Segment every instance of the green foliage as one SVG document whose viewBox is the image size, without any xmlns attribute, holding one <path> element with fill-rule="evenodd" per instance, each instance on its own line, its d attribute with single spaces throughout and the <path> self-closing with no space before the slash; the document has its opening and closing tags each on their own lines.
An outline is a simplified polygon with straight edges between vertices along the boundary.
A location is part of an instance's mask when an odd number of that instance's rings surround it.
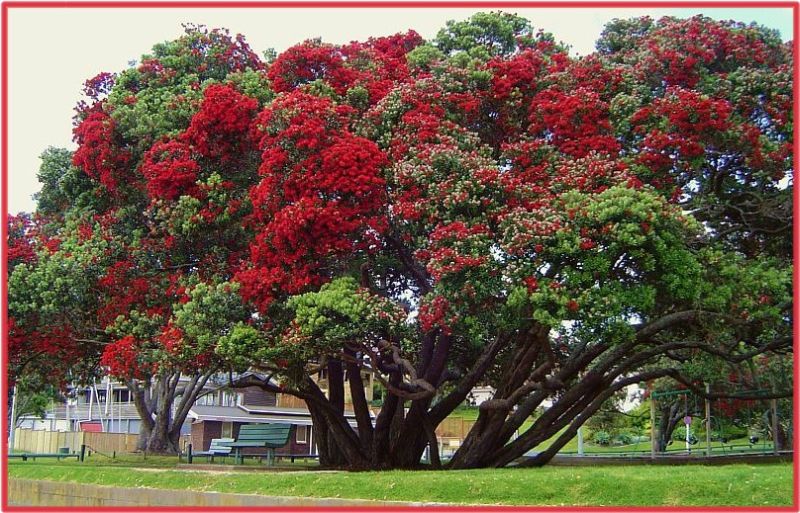
<svg viewBox="0 0 800 513">
<path fill-rule="evenodd" d="M 410 66 L 415 68 L 428 69 L 435 63 L 443 60 L 445 56 L 443 52 L 435 46 L 431 44 L 424 44 L 415 48 L 407 54 L 406 58 Z"/>
<path fill-rule="evenodd" d="M 596 44 L 596 48 L 600 53 L 607 54 L 621 53 L 627 50 L 633 50 L 638 46 L 640 39 L 652 29 L 654 23 L 652 18 L 646 17 L 641 17 L 630 19 L 614 19 L 606 24 Z"/>
<path fill-rule="evenodd" d="M 217 354 L 224 358 L 235 369 L 241 371 L 247 370 L 251 363 L 258 360 L 267 361 L 271 360 L 272 354 L 268 349 L 267 341 L 263 333 L 253 326 L 241 322 L 232 326 L 230 332 L 220 337 L 215 350 Z"/>
<path fill-rule="evenodd" d="M 544 246 L 538 254 L 549 260 L 561 261 L 563 277 L 555 288 L 542 279 L 530 296 L 536 319 L 557 329 L 565 318 L 574 318 L 580 322 L 580 326 L 590 330 L 602 328 L 609 340 L 626 340 L 631 334 L 630 315 L 646 316 L 656 307 L 657 297 L 669 297 L 676 301 L 694 302 L 700 294 L 701 265 L 696 255 L 686 247 L 686 241 L 698 232 L 697 224 L 650 190 L 615 186 L 595 195 L 572 190 L 563 194 L 559 202 L 559 213 L 554 212 L 570 229 L 532 238 L 531 243 Z M 508 217 L 507 242 L 512 245 L 522 219 Z M 534 260 L 529 263 L 520 263 L 519 273 L 524 276 L 538 262 Z M 584 237 L 591 237 L 594 246 L 588 250 L 581 244 Z"/>
<path fill-rule="evenodd" d="M 141 341 L 154 341 L 160 332 L 165 320 L 163 316 L 159 315 L 150 315 L 135 309 L 130 311 L 123 315 L 119 315 L 113 323 L 106 327 L 106 332 L 114 339 L 119 339 L 124 337 L 130 335 Z M 150 356 L 142 354 L 149 360 L 154 360 Z M 158 349 L 158 346 L 154 344 L 149 344 L 154 348 Z M 143 349 L 142 353 L 146 353 Z"/>
<path fill-rule="evenodd" d="M 322 351 L 339 349 L 346 341 L 360 340 L 384 336 L 391 332 L 400 332 L 406 313 L 391 302 L 377 296 L 372 295 L 367 291 L 358 287 L 357 282 L 352 277 L 342 277 L 322 286 L 318 292 L 311 292 L 290 298 L 286 306 L 295 313 L 294 322 L 299 329 L 299 335 L 305 337 Z"/>
<path fill-rule="evenodd" d="M 629 445 L 634 443 L 634 437 L 630 433 L 624 432 L 620 432 L 614 437 L 615 441 L 621 445 Z"/>
<path fill-rule="evenodd" d="M 235 282 L 225 282 L 214 284 L 199 282 L 188 290 L 189 301 L 177 305 L 174 309 L 174 324 L 181 329 L 186 339 L 191 342 L 192 353 L 199 354 L 213 350 L 217 343 L 228 337 L 242 337 L 241 329 L 247 329 L 243 323 L 248 319 L 248 313 L 244 306 L 238 291 L 240 285 Z"/>
<path fill-rule="evenodd" d="M 231 73 L 226 77 L 226 81 L 231 83 L 242 93 L 249 97 L 257 99 L 262 107 L 266 105 L 275 97 L 268 80 L 264 73 L 251 70 L 244 71 Z"/>
<path fill-rule="evenodd" d="M 38 212 L 44 215 L 61 214 L 68 207 L 79 208 L 89 205 L 92 200 L 94 187 L 88 177 L 72 164 L 72 152 L 62 148 L 48 147 L 40 157 L 42 162 L 37 175 L 37 179 L 42 185 L 40 191 L 34 195 L 37 205 Z"/>
<path fill-rule="evenodd" d="M 509 55 L 515 52 L 518 48 L 532 44 L 537 38 L 528 20 L 513 14 L 498 12 L 477 13 L 467 20 L 458 22 L 451 20 L 447 22 L 446 27 L 439 31 L 434 41 L 438 49 L 448 55 L 456 55 L 461 51 L 470 57 L 485 61 L 496 55 Z"/>
<path fill-rule="evenodd" d="M 15 417 L 12 421 L 15 427 L 18 421 L 21 417 L 28 416 L 38 417 L 43 419 L 47 410 L 51 406 L 53 401 L 59 398 L 58 389 L 51 383 L 44 381 L 41 376 L 34 374 L 27 374 L 16 380 L 14 386 L 15 402 L 14 406 L 15 410 Z"/>
<path fill-rule="evenodd" d="M 146 80 L 138 69 L 128 69 L 121 73 L 114 88 L 108 98 L 109 105 L 113 107 L 112 116 L 117 124 L 119 133 L 127 140 L 134 142 L 136 150 L 141 153 L 147 150 L 154 142 L 163 137 L 177 135 L 188 125 L 192 116 L 197 110 L 203 96 L 199 77 L 192 69 L 185 74 L 178 75 L 171 81 L 164 83 L 153 83 L 144 88 L 140 85 Z"/>
<path fill-rule="evenodd" d="M 65 227 L 59 234 L 61 242 L 58 251 L 40 250 L 36 264 L 21 264 L 16 266 L 9 277 L 8 309 L 10 314 L 18 318 L 36 316 L 41 320 L 51 319 L 53 323 L 58 324 L 64 315 L 71 316 L 75 319 L 83 319 L 97 309 L 96 281 L 105 273 L 105 268 L 110 258 L 109 252 L 113 252 L 112 244 L 97 233 L 87 240 L 81 240 L 78 231 L 79 219 L 69 218 Z"/>
<path fill-rule="evenodd" d="M 599 445 L 609 445 L 611 442 L 611 436 L 608 432 L 600 430 L 602 431 L 597 431 L 593 432 L 592 436 L 592 440 Z"/>
</svg>

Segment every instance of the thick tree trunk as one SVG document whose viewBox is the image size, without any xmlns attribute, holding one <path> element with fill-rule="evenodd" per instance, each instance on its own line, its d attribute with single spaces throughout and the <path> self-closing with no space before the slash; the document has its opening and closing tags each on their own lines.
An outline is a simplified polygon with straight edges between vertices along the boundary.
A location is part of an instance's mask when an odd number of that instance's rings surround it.
<svg viewBox="0 0 800 513">
<path fill-rule="evenodd" d="M 205 373 L 195 375 L 182 389 L 178 390 L 178 384 L 181 376 L 180 372 L 160 375 L 145 385 L 134 380 L 128 381 L 127 386 L 133 396 L 135 405 L 141 420 L 139 438 L 137 442 L 137 451 L 145 452 L 171 454 L 179 453 L 181 449 L 179 445 L 181 429 L 190 409 L 213 372 L 211 369 Z M 180 400 L 176 406 L 175 401 L 179 396 Z"/>
<path fill-rule="evenodd" d="M 617 343 L 603 341 L 575 343 L 565 356 L 563 348 L 552 347 L 548 328 L 532 321 L 528 329 L 498 335 L 472 363 L 470 370 L 457 381 L 445 396 L 433 400 L 434 389 L 441 392 L 443 384 L 458 372 L 446 366 L 451 342 L 448 337 L 427 336 L 420 340 L 419 361 L 411 363 L 399 354 L 399 344 L 390 342 L 363 347 L 369 356 L 369 367 L 387 377 L 384 402 L 372 429 L 360 374 L 359 348 L 354 342 L 343 352 L 341 360 L 333 359 L 328 362 L 329 394 L 325 396 L 314 381 L 307 377 L 299 388 L 291 392 L 306 401 L 312 414 L 321 460 L 326 465 L 344 465 L 354 469 L 416 468 L 426 445 L 437 448 L 435 429 L 464 399 L 493 364 L 504 369 L 495 396 L 481 407 L 478 420 L 446 468 L 501 467 L 517 460 L 546 440 L 557 435 L 557 440 L 547 449 L 521 462 L 526 465 L 544 465 L 577 433 L 577 429 L 615 392 L 631 384 L 668 376 L 680 380 L 680 373 L 669 367 L 636 373 L 638 369 L 654 364 L 668 352 L 697 348 L 697 343 L 672 340 L 660 341 L 650 338 L 676 323 L 687 322 L 688 313 L 678 312 L 639 327 L 631 339 Z M 346 364 L 357 424 L 352 426 L 344 416 L 343 359 Z M 667 423 L 661 431 L 666 442 L 682 416 L 679 403 L 662 417 Z M 513 436 L 541 403 L 550 397 L 556 401 L 518 437 Z M 435 467 L 441 464 L 434 449 L 430 460 Z"/>
<path fill-rule="evenodd" d="M 664 452 L 666 451 L 673 434 L 683 416 L 680 403 L 676 401 L 669 403 L 665 403 L 661 406 L 658 433 L 657 448 L 658 452 Z"/>
<path fill-rule="evenodd" d="M 535 324 L 527 333 L 522 333 L 517 338 L 509 365 L 493 398 L 481 405 L 478 419 L 449 464 L 454 468 L 469 468 L 484 465 L 494 452 L 505 444 L 509 439 L 503 435 L 503 428 L 509 413 L 518 401 L 517 397 L 534 390 L 533 379 L 540 379 L 542 372 L 531 374 L 531 368 L 544 369 L 549 368 L 547 361 L 550 353 L 548 337 L 549 329 Z M 541 359 L 544 364 L 540 367 L 536 367 L 537 359 Z"/>
<path fill-rule="evenodd" d="M 333 432 L 332 426 L 322 408 L 314 402 L 308 402 L 307 404 L 312 418 L 314 437 L 317 447 L 320 465 L 324 467 L 343 467 L 349 464 L 344 452 L 339 449 L 337 440 Z"/>
<path fill-rule="evenodd" d="M 371 463 L 374 468 L 390 467 L 389 459 L 391 440 L 391 428 L 396 411 L 398 407 L 398 403 L 402 403 L 396 395 L 387 393 L 380 411 L 376 419 L 373 435 L 373 441 L 371 453 Z M 401 378 L 398 371 L 389 376 L 389 383 L 393 386 L 398 386 Z"/>
<path fill-rule="evenodd" d="M 306 401 L 310 411 L 314 412 L 312 418 L 316 418 L 319 425 L 319 430 L 324 429 L 323 439 L 327 442 L 326 447 L 325 461 L 328 466 L 348 465 L 354 468 L 369 468 L 369 459 L 362 451 L 358 436 L 344 416 L 343 402 L 338 401 L 334 406 L 325 396 L 314 381 L 310 377 L 306 377 L 300 388 L 301 397 Z M 343 386 L 343 381 L 334 374 L 335 387 Z M 341 370 L 341 362 L 339 362 L 339 370 Z"/>
<path fill-rule="evenodd" d="M 360 367 L 355 363 L 347 363 L 347 379 L 357 422 L 360 442 L 361 442 L 362 450 L 367 455 L 370 451 L 372 446 L 373 428 L 368 404 L 361 375 Z M 352 357 L 356 356 L 351 353 Z"/>
<path fill-rule="evenodd" d="M 170 435 L 169 424 L 169 419 L 162 422 L 158 419 L 152 432 L 146 443 L 147 452 L 151 453 L 170 454 L 174 454 L 179 452 L 178 442 Z"/>
</svg>

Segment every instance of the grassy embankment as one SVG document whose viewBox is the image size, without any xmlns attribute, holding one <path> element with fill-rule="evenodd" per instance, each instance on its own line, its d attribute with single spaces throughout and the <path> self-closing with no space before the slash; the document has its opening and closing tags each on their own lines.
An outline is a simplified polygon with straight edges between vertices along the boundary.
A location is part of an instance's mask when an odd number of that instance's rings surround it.
<svg viewBox="0 0 800 513">
<path fill-rule="evenodd" d="M 85 463 L 45 460 L 23 462 L 16 459 L 9 464 L 9 477 L 125 486 L 257 494 L 280 496 L 332 497 L 467 504 L 552 505 L 688 505 L 789 506 L 792 500 L 792 464 L 735 465 L 723 466 L 634 466 L 552 467 L 521 469 L 490 469 L 439 472 L 433 471 L 338 472 L 303 471 L 223 472 L 175 469 L 175 459 L 131 456 L 112 460 L 93 457 Z"/>
</svg>

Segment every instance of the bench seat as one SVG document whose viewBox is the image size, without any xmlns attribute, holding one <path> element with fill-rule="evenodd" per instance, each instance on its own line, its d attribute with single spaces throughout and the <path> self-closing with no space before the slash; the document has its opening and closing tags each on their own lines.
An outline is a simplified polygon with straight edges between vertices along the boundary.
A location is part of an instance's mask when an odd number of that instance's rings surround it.
<svg viewBox="0 0 800 513">
<path fill-rule="evenodd" d="M 292 426 L 289 424 L 245 424 L 240 427 L 239 434 L 236 440 L 228 445 L 233 448 L 236 463 L 243 463 L 242 448 L 267 448 L 267 464 L 271 465 L 274 458 L 274 449 L 282 447 L 288 442 Z"/>
<path fill-rule="evenodd" d="M 221 456 L 224 458 L 231 454 L 232 448 L 230 444 L 234 442 L 234 438 L 218 438 L 216 439 L 212 439 L 209 449 L 206 451 L 199 451 L 193 454 L 196 456 L 206 456 L 209 461 L 213 462 L 215 456 Z"/>
</svg>

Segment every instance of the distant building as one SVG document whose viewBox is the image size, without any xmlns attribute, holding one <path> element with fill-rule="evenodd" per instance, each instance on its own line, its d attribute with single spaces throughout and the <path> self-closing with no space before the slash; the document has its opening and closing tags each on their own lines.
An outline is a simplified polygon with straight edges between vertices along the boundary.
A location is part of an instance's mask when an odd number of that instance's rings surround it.
<svg viewBox="0 0 800 513">
<path fill-rule="evenodd" d="M 494 396 L 495 390 L 492 386 L 477 386 L 472 389 L 468 395 L 467 400 L 471 406 L 477 406 L 490 399 Z"/>
<path fill-rule="evenodd" d="M 220 376 L 215 383 L 209 382 L 190 410 L 181 430 L 181 435 L 191 436 L 191 442 L 195 451 L 208 450 L 212 438 L 237 438 L 241 425 L 256 423 L 280 423 L 293 425 L 287 446 L 276 450 L 277 454 L 307 455 L 315 454 L 311 416 L 304 402 L 287 394 L 276 394 L 256 386 L 241 388 L 229 388 L 226 376 Z M 52 431 L 85 431 L 136 434 L 140 432 L 141 420 L 130 393 L 125 385 L 106 377 L 91 386 L 75 386 L 68 389 L 65 401 L 54 405 L 45 414 L 44 418 L 30 416 L 22 417 L 17 423 L 18 428 Z M 367 401 L 373 398 L 371 374 L 364 371 L 362 375 Z M 323 371 L 314 377 L 323 392 L 327 394 L 327 377 Z M 346 411 L 346 418 L 353 428 L 358 428 L 354 414 Z M 244 454 L 259 453 L 259 450 L 245 450 Z"/>
<path fill-rule="evenodd" d="M 37 430 L 60 431 L 93 431 L 138 434 L 141 422 L 132 398 L 126 386 L 105 376 L 101 381 L 89 386 L 72 386 L 67 389 L 65 401 L 53 405 L 45 414 L 44 418 L 32 416 L 22 416 L 17 423 L 17 427 Z M 188 433 L 188 425 L 183 432 Z"/>
</svg>

